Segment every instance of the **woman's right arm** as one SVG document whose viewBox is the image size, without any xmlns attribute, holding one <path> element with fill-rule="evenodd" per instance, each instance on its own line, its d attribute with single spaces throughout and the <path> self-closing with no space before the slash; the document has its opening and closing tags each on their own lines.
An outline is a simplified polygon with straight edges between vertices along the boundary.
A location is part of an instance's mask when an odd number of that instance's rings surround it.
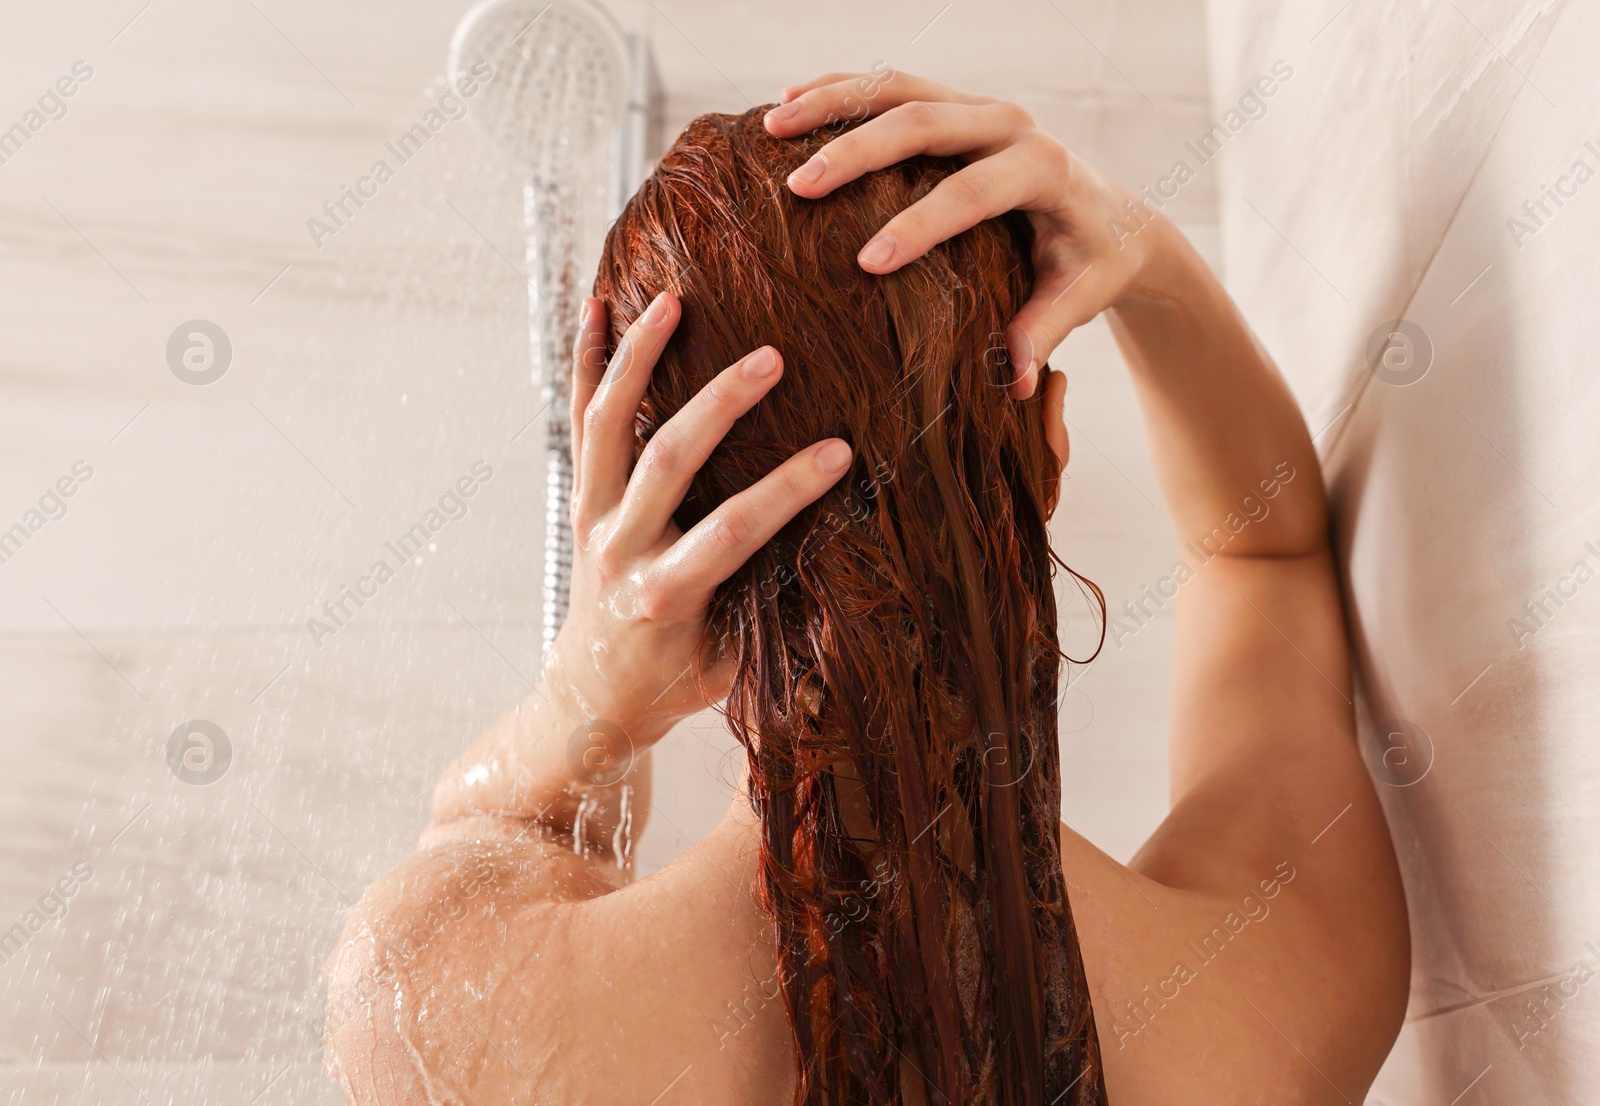
<svg viewBox="0 0 1600 1106">
<path fill-rule="evenodd" d="M 1311 439 L 1289 391 L 1216 278 L 1173 224 L 1067 151 L 1017 106 L 956 92 L 911 75 L 877 73 L 868 78 L 832 76 L 787 90 L 767 125 L 778 136 L 797 135 L 839 117 L 875 116 L 837 137 L 789 180 L 798 195 L 819 197 L 862 174 L 917 154 L 958 155 L 969 163 L 882 227 L 860 252 L 867 271 L 889 273 L 978 222 L 1016 209 L 1025 212 L 1034 226 L 1035 291 L 1006 334 L 1019 396 L 1032 393 L 1045 360 L 1069 331 L 1105 312 L 1133 375 L 1157 468 L 1188 563 L 1176 599 L 1170 814 L 1130 867 L 1165 886 L 1235 903 L 1286 862 L 1299 874 L 1277 912 L 1290 916 L 1251 944 L 1263 958 L 1311 988 L 1330 964 L 1361 979 L 1345 986 L 1381 1059 L 1404 1006 L 1408 941 L 1403 895 L 1383 815 L 1356 745 L 1345 621 L 1328 535 L 1323 486 Z"/>
<path fill-rule="evenodd" d="M 1141 856 L 1165 880 L 1183 880 L 1218 864 L 1217 852 L 1270 868 L 1285 841 L 1311 842 L 1342 811 L 1349 864 L 1393 876 L 1393 861 L 1382 815 L 1356 746 L 1347 634 L 1331 549 L 1320 468 L 1306 426 L 1289 391 L 1216 278 L 1180 233 L 1163 220 L 1146 230 L 1158 242 L 1140 289 L 1112 304 L 1106 313 L 1139 395 L 1154 461 L 1189 569 L 1175 601 L 1174 697 L 1171 754 L 1173 813 Z M 1331 837 L 1318 843 L 1328 854 L 1339 848 Z"/>
</svg>

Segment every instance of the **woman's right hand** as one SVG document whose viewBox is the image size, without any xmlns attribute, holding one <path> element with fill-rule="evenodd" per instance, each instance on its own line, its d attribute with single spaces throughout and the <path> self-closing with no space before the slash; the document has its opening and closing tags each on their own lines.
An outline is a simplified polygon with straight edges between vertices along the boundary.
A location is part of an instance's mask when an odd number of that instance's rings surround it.
<svg viewBox="0 0 1600 1106">
<path fill-rule="evenodd" d="M 835 138 L 789 177 L 789 188 L 802 198 L 818 198 L 870 171 L 922 154 L 961 157 L 969 163 L 892 219 L 862 246 L 858 261 L 868 272 L 887 274 L 922 256 L 932 247 L 985 220 L 1018 209 L 1033 222 L 1036 282 L 1033 294 L 1004 335 L 1015 373 L 1013 395 L 1031 396 L 1045 361 L 1070 331 L 1134 294 L 1161 294 L 1162 271 L 1176 232 L 1150 205 L 1088 166 L 1047 133 L 1018 105 L 954 91 L 925 78 L 888 70 L 869 74 L 832 74 L 782 90 L 782 104 L 766 115 L 767 130 L 777 137 L 795 137 L 842 119 L 873 118 Z"/>
<path fill-rule="evenodd" d="M 605 361 L 607 320 L 604 302 L 587 298 L 578 337 L 571 400 L 575 486 L 573 494 L 574 563 L 568 616 L 544 665 L 548 687 L 575 694 L 576 705 L 588 719 L 615 722 L 627 730 L 636 749 L 657 740 L 678 720 L 706 706 L 692 676 L 713 591 L 784 525 L 836 483 L 847 470 L 853 453 L 842 439 L 826 439 L 798 452 L 747 490 L 726 500 L 686 534 L 677 528 L 672 518 L 693 478 L 731 426 L 776 384 L 784 371 L 780 354 L 767 345 L 720 373 L 658 429 L 635 462 L 635 417 L 657 360 L 681 315 L 676 296 L 663 292 L 627 331 L 609 365 Z M 714 697 L 726 693 L 728 672 L 717 657 L 705 657 L 706 693 Z"/>
</svg>

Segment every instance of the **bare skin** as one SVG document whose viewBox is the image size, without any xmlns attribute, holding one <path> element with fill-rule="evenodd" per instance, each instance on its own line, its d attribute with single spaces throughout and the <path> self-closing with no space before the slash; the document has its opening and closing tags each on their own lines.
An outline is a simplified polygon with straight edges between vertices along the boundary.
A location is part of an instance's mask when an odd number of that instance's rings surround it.
<svg viewBox="0 0 1600 1106">
<path fill-rule="evenodd" d="M 1008 334 L 1020 396 L 1036 389 L 1046 357 L 1071 329 L 1105 312 L 1134 377 L 1178 535 L 1221 548 L 1177 592 L 1170 815 L 1126 867 L 1062 825 L 1063 863 L 1095 1009 L 1110 1102 L 1119 1105 L 1360 1102 L 1398 1032 L 1406 1001 L 1409 952 L 1404 900 L 1385 823 L 1355 743 L 1348 648 L 1316 456 L 1293 399 L 1218 283 L 1179 232 L 1156 214 L 1132 237 L 1108 227 L 1130 197 L 1035 128 L 1023 110 L 898 73 L 864 78 L 836 74 L 788 90 L 767 128 L 788 137 L 864 108 L 874 119 L 828 144 L 818 172 L 790 178 L 796 194 L 817 198 L 861 173 L 921 152 L 962 155 L 970 164 L 883 228 L 893 248 L 863 268 L 886 273 L 982 219 L 1020 208 L 1035 222 L 1038 289 Z M 782 376 L 781 356 L 764 348 L 717 378 L 634 463 L 632 415 L 680 308 L 665 294 L 603 376 L 603 308 L 587 304 L 574 377 L 577 553 L 571 618 L 547 661 L 543 687 L 484 734 L 443 778 L 419 849 L 368 890 L 330 967 L 328 1046 L 352 1104 L 778 1104 L 792 1099 L 795 1060 L 776 992 L 772 931 L 752 897 L 758 832 L 747 804 L 739 798 L 713 833 L 660 871 L 635 881 L 630 853 L 650 811 L 650 747 L 704 700 L 687 677 L 712 588 L 839 476 L 826 441 L 800 453 L 685 536 L 670 515 L 716 440 Z M 1047 436 L 1066 465 L 1061 374 L 1045 374 Z M 1271 511 L 1236 531 L 1247 496 Z M 727 677 L 707 657 L 709 698 Z"/>
</svg>

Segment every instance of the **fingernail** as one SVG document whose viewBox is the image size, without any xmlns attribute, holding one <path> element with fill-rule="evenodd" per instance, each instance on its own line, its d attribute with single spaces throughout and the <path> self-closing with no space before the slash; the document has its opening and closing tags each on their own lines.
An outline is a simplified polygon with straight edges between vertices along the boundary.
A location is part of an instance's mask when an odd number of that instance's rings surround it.
<svg viewBox="0 0 1600 1106">
<path fill-rule="evenodd" d="M 592 298 L 585 298 L 581 306 L 580 311 L 579 324 L 580 330 L 587 328 L 592 318 L 594 311 L 594 302 Z"/>
<path fill-rule="evenodd" d="M 896 254 L 896 242 L 893 236 L 888 234 L 880 234 L 872 239 L 858 254 L 858 262 L 865 267 L 881 267 L 887 265 Z"/>
<path fill-rule="evenodd" d="M 820 151 L 789 175 L 788 181 L 790 185 L 800 184 L 805 185 L 816 183 L 825 174 L 828 164 L 826 156 Z"/>
<path fill-rule="evenodd" d="M 790 101 L 770 110 L 764 117 L 764 122 L 769 125 L 776 123 L 781 123 L 790 119 L 798 112 L 799 108 L 797 101 Z"/>
<path fill-rule="evenodd" d="M 650 327 L 658 325 L 665 320 L 668 310 L 666 299 L 666 293 L 660 293 L 651 303 L 644 314 L 638 320 L 640 325 Z"/>
<path fill-rule="evenodd" d="M 778 368 L 778 360 L 775 351 L 769 347 L 763 347 L 747 356 L 741 364 L 741 371 L 747 378 L 760 380 L 769 376 Z"/>
<path fill-rule="evenodd" d="M 849 464 L 852 454 L 850 447 L 842 441 L 833 441 L 821 447 L 817 452 L 815 460 L 818 467 L 824 473 L 831 474 L 840 472 Z"/>
</svg>

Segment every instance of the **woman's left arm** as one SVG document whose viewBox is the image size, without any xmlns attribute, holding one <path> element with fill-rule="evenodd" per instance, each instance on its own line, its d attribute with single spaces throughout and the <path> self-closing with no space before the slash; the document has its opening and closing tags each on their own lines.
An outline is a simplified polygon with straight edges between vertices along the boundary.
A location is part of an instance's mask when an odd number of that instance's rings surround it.
<svg viewBox="0 0 1600 1106">
<path fill-rule="evenodd" d="M 664 291 L 628 330 L 608 364 L 605 358 L 606 316 L 602 300 L 587 299 L 576 350 L 571 413 L 576 480 L 573 497 L 574 567 L 569 617 L 545 661 L 541 687 L 482 736 L 449 770 L 436 789 L 430 838 L 459 835 L 488 817 L 540 835 L 605 870 L 614 882 L 627 879 L 626 860 L 643 826 L 649 802 L 648 751 L 675 723 L 724 690 L 725 674 L 716 657 L 699 658 L 706 612 L 715 589 L 790 519 L 834 484 L 848 467 L 852 451 L 841 439 L 827 439 L 799 452 L 747 490 L 723 503 L 686 534 L 671 519 L 693 477 L 734 422 L 760 400 L 783 376 L 782 356 L 763 346 L 722 372 L 656 432 L 635 461 L 634 419 L 657 359 L 679 320 L 680 304 Z M 697 662 L 704 660 L 705 687 L 694 678 Z"/>
<path fill-rule="evenodd" d="M 351 913 L 329 967 L 325 1041 L 350 1103 L 368 1106 L 433 1103 L 438 1079 L 474 1088 L 474 1102 L 503 1102 L 526 1092 L 527 1073 L 541 1062 L 529 1023 L 556 1004 L 579 1034 L 603 1036 L 606 1019 L 658 990 L 683 996 L 685 982 L 657 971 L 639 973 L 630 993 L 564 1005 L 552 981 L 595 952 L 613 970 L 629 956 L 649 956 L 648 942 L 605 940 L 605 926 L 570 912 L 597 904 L 632 880 L 630 857 L 649 804 L 649 750 L 670 728 L 728 685 L 718 658 L 698 656 L 713 590 L 798 512 L 830 488 L 847 471 L 852 451 L 837 438 L 806 447 L 683 534 L 671 520 L 691 480 L 730 427 L 777 383 L 784 367 L 776 350 L 763 346 L 721 373 L 663 425 L 635 460 L 635 417 L 657 358 L 677 324 L 681 306 L 665 292 L 628 331 L 608 365 L 605 358 L 606 316 L 600 300 L 586 301 L 573 379 L 575 549 L 570 614 L 544 664 L 544 679 L 534 694 L 492 726 L 448 771 L 435 790 L 433 820 L 416 850 L 372 884 Z M 715 879 L 699 851 L 664 870 L 666 899 L 687 883 L 699 910 L 752 923 L 734 886 Z M 663 1030 L 637 1043 L 627 1078 L 648 1081 L 680 1060 L 682 1040 Z M 738 992 L 740 984 L 715 975 L 716 965 L 740 972 L 746 962 L 731 954 L 694 970 L 715 995 Z M 724 824 L 706 850 L 726 858 L 738 855 L 746 827 Z M 540 1069 L 541 1082 L 584 1076 Z"/>
</svg>

